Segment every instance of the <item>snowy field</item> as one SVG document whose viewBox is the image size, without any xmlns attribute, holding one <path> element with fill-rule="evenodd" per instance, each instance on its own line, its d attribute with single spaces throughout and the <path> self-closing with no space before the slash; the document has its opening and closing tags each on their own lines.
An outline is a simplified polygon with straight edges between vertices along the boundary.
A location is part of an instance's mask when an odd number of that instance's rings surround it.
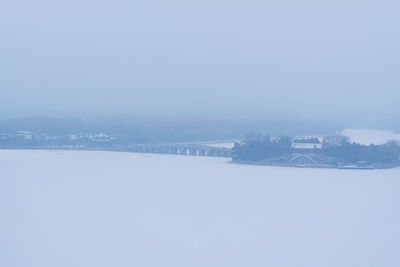
<svg viewBox="0 0 400 267">
<path fill-rule="evenodd" d="M 234 143 L 236 142 L 233 141 L 231 142 L 225 142 L 209 143 L 207 144 L 208 146 L 213 147 L 224 148 L 228 148 L 230 149 L 234 147 Z"/>
<path fill-rule="evenodd" d="M 391 131 L 386 130 L 370 129 L 346 129 L 341 132 L 342 135 L 348 136 L 351 142 L 354 142 L 367 145 L 373 144 L 380 145 L 393 140 L 400 141 L 400 134 L 396 133 L 394 133 Z"/>
<path fill-rule="evenodd" d="M 21 151 L 0 150 L 0 266 L 11 267 L 125 267 L 169 266 L 174 267 L 231 266 L 344 267 L 389 267 L 400 266 L 400 169 L 368 170 L 305 169 L 227 164 L 227 159 L 184 156 L 104 152 L 70 151 Z"/>
</svg>

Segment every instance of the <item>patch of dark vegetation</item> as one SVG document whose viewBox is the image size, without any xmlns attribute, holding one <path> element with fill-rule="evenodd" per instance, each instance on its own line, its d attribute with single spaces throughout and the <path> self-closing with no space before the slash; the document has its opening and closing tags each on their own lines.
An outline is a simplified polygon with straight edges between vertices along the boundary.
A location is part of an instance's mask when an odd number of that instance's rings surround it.
<svg viewBox="0 0 400 267">
<path fill-rule="evenodd" d="M 232 155 L 233 162 L 250 163 L 256 163 L 268 165 L 296 166 L 301 167 L 323 167 L 354 168 L 380 168 L 398 166 L 400 165 L 400 144 L 396 141 L 390 141 L 381 145 L 364 145 L 357 143 L 350 143 L 347 138 L 340 136 L 327 137 L 323 138 L 322 143 L 317 137 L 309 138 L 291 138 L 287 136 L 281 136 L 273 138 L 269 136 L 261 137 L 250 136 L 240 143 L 235 143 Z M 294 144 L 298 144 L 309 145 L 299 147 Z M 312 144 L 318 144 L 321 146 L 318 147 Z"/>
</svg>

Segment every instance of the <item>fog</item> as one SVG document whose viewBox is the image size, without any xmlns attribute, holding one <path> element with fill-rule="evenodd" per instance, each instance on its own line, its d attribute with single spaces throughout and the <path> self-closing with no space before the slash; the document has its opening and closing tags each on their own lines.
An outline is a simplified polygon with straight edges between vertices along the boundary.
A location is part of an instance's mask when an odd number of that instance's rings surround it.
<svg viewBox="0 0 400 267">
<path fill-rule="evenodd" d="M 317 1 L 203 1 L 199 2 L 175 1 L 51 1 L 5 0 L 0 3 L 0 106 L 1 118 L 33 115 L 48 116 L 126 115 L 179 118 L 222 119 L 275 117 L 320 120 L 336 120 L 348 125 L 361 122 L 362 126 L 395 125 L 400 114 L 399 103 L 400 35 L 399 1 L 335 1 L 330 3 Z"/>
</svg>

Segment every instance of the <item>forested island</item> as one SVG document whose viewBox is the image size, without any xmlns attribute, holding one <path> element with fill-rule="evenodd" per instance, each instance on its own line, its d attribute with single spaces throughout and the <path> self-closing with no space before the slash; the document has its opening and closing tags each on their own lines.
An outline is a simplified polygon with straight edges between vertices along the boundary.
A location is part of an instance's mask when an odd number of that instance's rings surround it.
<svg viewBox="0 0 400 267">
<path fill-rule="evenodd" d="M 364 145 L 357 143 L 351 143 L 345 136 L 329 136 L 321 138 L 312 137 L 308 138 L 292 138 L 287 136 L 271 137 L 270 136 L 258 137 L 253 136 L 240 143 L 235 143 L 233 150 L 232 157 L 233 162 L 239 163 L 280 166 L 307 167 L 362 169 L 389 168 L 400 166 L 400 144 L 396 141 L 390 141 L 384 144 L 378 145 Z"/>
</svg>

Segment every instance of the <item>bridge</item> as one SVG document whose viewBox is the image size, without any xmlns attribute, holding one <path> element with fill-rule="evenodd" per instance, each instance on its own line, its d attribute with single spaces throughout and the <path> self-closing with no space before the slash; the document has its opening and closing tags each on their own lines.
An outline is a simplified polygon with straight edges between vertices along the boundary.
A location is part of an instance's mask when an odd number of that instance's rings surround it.
<svg viewBox="0 0 400 267">
<path fill-rule="evenodd" d="M 295 154 L 291 155 L 294 156 L 288 161 L 291 163 L 300 162 L 298 163 L 306 164 L 304 163 L 318 164 L 318 162 L 310 156 L 306 154 Z"/>
<path fill-rule="evenodd" d="M 214 147 L 201 144 L 187 144 L 179 143 L 177 144 L 139 144 L 130 146 L 125 150 L 130 152 L 145 153 L 164 154 L 187 155 L 196 156 L 219 157 L 232 157 L 232 149 L 228 148 L 220 147 Z"/>
</svg>

